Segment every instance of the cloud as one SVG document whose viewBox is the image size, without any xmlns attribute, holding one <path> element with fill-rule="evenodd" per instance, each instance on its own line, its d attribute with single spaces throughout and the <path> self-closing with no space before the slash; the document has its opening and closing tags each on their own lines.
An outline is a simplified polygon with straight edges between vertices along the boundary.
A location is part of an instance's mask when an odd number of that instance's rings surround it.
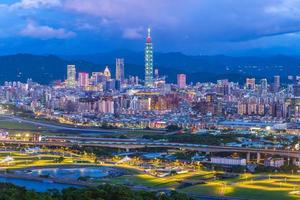
<svg viewBox="0 0 300 200">
<path fill-rule="evenodd" d="M 278 15 L 287 17 L 298 18 L 300 17 L 300 1 L 298 0 L 282 0 L 278 2 L 280 3 L 274 4 L 269 6 L 265 8 L 266 13 L 273 14 L 278 16 Z"/>
<path fill-rule="evenodd" d="M 74 37 L 76 35 L 74 32 L 68 31 L 62 28 L 56 29 L 49 26 L 42 26 L 38 25 L 31 21 L 30 21 L 26 26 L 21 32 L 20 34 L 23 36 L 34 38 L 43 39 L 66 39 Z"/>
<path fill-rule="evenodd" d="M 123 32 L 123 38 L 130 39 L 139 39 L 145 37 L 143 32 L 143 28 L 141 27 L 137 27 L 139 28 L 126 28 Z"/>
<path fill-rule="evenodd" d="M 9 6 L 12 9 L 36 9 L 42 7 L 54 7 L 61 6 L 61 1 L 59 0 L 21 0 L 21 1 L 14 3 Z"/>
<path fill-rule="evenodd" d="M 21 35 L 29 37 L 46 39 L 51 38 L 65 38 L 74 37 L 75 33 L 67 30 L 75 30 L 78 46 L 85 44 L 100 43 L 107 48 L 115 48 L 123 44 L 125 48 L 140 48 L 141 38 L 146 37 L 146 29 L 149 25 L 153 31 L 153 40 L 158 50 L 167 51 L 191 51 L 196 52 L 219 51 L 236 47 L 243 48 L 251 48 L 245 43 L 250 42 L 254 46 L 263 41 L 268 40 L 268 44 L 273 43 L 282 47 L 276 38 L 283 36 L 287 42 L 292 37 L 288 34 L 300 32 L 300 0 L 173 0 L 48 0 L 0 0 L 0 27 L 5 36 L 12 37 Z M 27 23 L 28 17 L 37 23 Z M 40 26 L 39 24 L 47 24 L 47 26 Z"/>
<path fill-rule="evenodd" d="M 0 9 L 7 8 L 7 5 L 5 4 L 0 4 Z"/>
<path fill-rule="evenodd" d="M 107 21 L 111 21 L 120 24 L 128 24 L 132 25 L 136 24 L 140 24 L 140 22 L 170 24 L 176 24 L 177 15 L 177 11 L 183 11 L 190 3 L 188 2 L 194 2 L 198 0 L 190 0 L 187 2 L 180 0 L 153 0 L 150 2 L 143 0 L 84 0 L 84 4 L 82 0 L 65 0 L 63 4 L 64 9 L 75 12 L 87 15 L 98 17 Z M 186 5 L 185 7 L 180 5 Z"/>
</svg>

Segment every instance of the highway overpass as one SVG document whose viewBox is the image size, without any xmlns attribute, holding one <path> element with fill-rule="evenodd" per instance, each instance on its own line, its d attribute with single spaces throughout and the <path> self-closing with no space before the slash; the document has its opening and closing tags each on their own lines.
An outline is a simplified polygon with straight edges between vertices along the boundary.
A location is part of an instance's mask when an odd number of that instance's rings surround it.
<svg viewBox="0 0 300 200">
<path fill-rule="evenodd" d="M 5 140 L 0 140 L 0 143 L 7 144 L 27 145 L 40 146 L 60 146 L 69 147 L 73 146 L 92 147 L 103 147 L 116 148 L 127 149 L 127 150 L 131 149 L 146 148 L 144 147 L 155 148 L 159 148 L 182 149 L 191 150 L 201 152 L 206 152 L 210 153 L 217 152 L 247 153 L 247 160 L 249 155 L 250 158 L 250 153 L 253 153 L 260 157 L 260 154 L 264 154 L 272 156 L 274 155 L 278 155 L 283 157 L 294 158 L 300 159 L 300 151 L 287 150 L 281 149 L 260 149 L 254 148 L 236 147 L 218 146 L 195 144 L 179 143 L 159 142 L 131 140 L 124 140 L 118 141 L 114 140 L 110 141 L 106 138 L 102 141 L 99 137 L 97 141 L 90 140 L 86 140 L 82 141 L 78 139 L 75 138 L 71 141 L 58 142 L 56 141 L 32 142 L 27 141 Z"/>
</svg>

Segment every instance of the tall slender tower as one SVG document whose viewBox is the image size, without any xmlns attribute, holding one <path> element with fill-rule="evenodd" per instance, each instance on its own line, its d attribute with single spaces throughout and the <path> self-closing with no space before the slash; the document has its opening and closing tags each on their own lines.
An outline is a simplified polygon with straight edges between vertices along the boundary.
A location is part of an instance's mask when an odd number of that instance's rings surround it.
<svg viewBox="0 0 300 200">
<path fill-rule="evenodd" d="M 148 28 L 148 35 L 146 40 L 145 55 L 145 86 L 151 87 L 152 85 L 153 87 L 153 48 L 151 36 L 151 30 L 152 29 Z"/>
</svg>

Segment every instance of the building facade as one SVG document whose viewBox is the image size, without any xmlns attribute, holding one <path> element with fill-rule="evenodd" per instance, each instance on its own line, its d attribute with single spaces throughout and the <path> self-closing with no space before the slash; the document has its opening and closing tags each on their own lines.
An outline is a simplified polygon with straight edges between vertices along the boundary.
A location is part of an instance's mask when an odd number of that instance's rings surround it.
<svg viewBox="0 0 300 200">
<path fill-rule="evenodd" d="M 76 86 L 76 69 L 75 65 L 67 65 L 67 82 L 66 80 L 67 86 L 72 87 Z"/>
<path fill-rule="evenodd" d="M 78 85 L 81 87 L 87 87 L 89 84 L 89 74 L 85 72 L 82 72 L 78 73 Z"/>
<path fill-rule="evenodd" d="M 124 70 L 124 59 L 122 58 L 117 58 L 116 61 L 116 80 L 120 81 L 120 82 L 124 81 L 125 76 L 124 73 L 125 75 Z"/>
<path fill-rule="evenodd" d="M 184 74 L 177 74 L 177 84 L 178 88 L 180 88 L 181 89 L 186 87 L 186 75 Z"/>
</svg>

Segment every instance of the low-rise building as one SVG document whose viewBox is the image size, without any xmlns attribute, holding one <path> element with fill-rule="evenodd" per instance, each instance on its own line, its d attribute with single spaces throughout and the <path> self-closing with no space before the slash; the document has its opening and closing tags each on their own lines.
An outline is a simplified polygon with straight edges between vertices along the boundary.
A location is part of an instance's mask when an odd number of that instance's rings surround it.
<svg viewBox="0 0 300 200">
<path fill-rule="evenodd" d="M 264 162 L 264 166 L 268 167 L 272 167 L 279 168 L 284 165 L 284 159 L 282 158 L 274 158 L 271 157 L 267 158 Z"/>
<path fill-rule="evenodd" d="M 211 162 L 212 164 L 227 165 L 235 165 L 246 166 L 247 162 L 246 163 L 246 159 L 239 158 L 223 157 L 211 157 Z"/>
</svg>

